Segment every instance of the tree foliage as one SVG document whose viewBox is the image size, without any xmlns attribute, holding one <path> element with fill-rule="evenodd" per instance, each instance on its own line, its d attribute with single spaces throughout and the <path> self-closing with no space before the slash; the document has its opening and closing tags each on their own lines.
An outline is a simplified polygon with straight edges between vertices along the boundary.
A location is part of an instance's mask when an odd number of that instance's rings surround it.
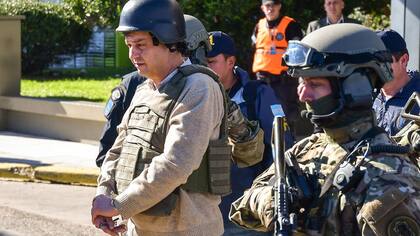
<svg viewBox="0 0 420 236">
<path fill-rule="evenodd" d="M 121 11 L 122 7 L 128 0 L 64 0 L 64 2 L 70 6 L 75 15 L 79 16 L 83 22 L 91 27 L 94 26 L 107 26 L 116 27 L 118 23 L 119 19 L 119 15 Z"/>
<path fill-rule="evenodd" d="M 200 19 L 206 27 L 208 31 L 221 30 L 231 35 L 234 39 L 238 49 L 238 58 L 239 64 L 249 70 L 252 60 L 251 35 L 258 19 L 264 17 L 260 9 L 261 1 L 225 0 L 179 0 L 185 13 L 193 15 Z M 351 0 L 346 0 L 344 15 L 351 14 L 365 25 L 369 27 L 378 28 L 383 28 L 389 26 L 389 19 L 390 11 L 389 0 L 373 0 L 369 1 Z M 283 15 L 287 15 L 297 20 L 305 32 L 308 22 L 325 16 L 323 5 L 324 0 L 282 0 L 282 7 L 281 11 Z"/>
<path fill-rule="evenodd" d="M 44 3 L 33 0 L 16 0 L 12 1 L 4 0 L 0 0 L 0 15 L 22 15 L 26 17 L 22 22 L 22 69 L 24 74 L 39 72 L 48 66 L 50 63 L 57 62 L 56 55 L 79 52 L 89 40 L 91 33 L 90 29 L 84 25 L 74 14 L 67 5 L 60 5 L 48 3 Z"/>
<path fill-rule="evenodd" d="M 0 13 L 27 15 L 27 19 L 24 23 L 24 31 L 34 34 L 33 29 L 37 28 L 41 30 L 36 39 L 23 39 L 25 54 L 34 48 L 29 42 L 37 42 L 46 35 L 53 35 L 47 40 L 49 45 L 60 45 L 70 45 L 69 40 L 78 45 L 67 47 L 70 51 L 81 46 L 80 43 L 86 42 L 87 28 L 94 26 L 109 26 L 115 28 L 118 24 L 119 16 L 122 6 L 129 0 L 62 0 L 65 4 L 60 6 L 42 3 L 36 3 L 36 0 L 18 0 L 12 1 L 0 0 Z M 261 1 L 257 0 L 246 1 L 242 0 L 178 0 L 186 14 L 194 15 L 202 21 L 208 31 L 222 30 L 234 38 L 238 51 L 238 63 L 248 69 L 252 62 L 251 34 L 256 23 L 263 15 L 260 9 Z M 359 20 L 366 26 L 378 29 L 389 26 L 390 0 L 372 0 L 368 1 L 354 0 L 345 0 L 345 15 L 350 15 Z M 323 0 L 282 0 L 282 14 L 290 16 L 297 20 L 305 31 L 308 22 L 324 16 Z M 65 29 L 66 38 L 59 37 L 61 29 Z M 34 56 L 26 59 L 35 60 Z M 14 10 L 8 10 L 12 5 Z M 84 27 L 79 26 L 82 22 Z M 60 25 L 65 23 L 67 26 Z M 28 8 L 32 10 L 23 10 Z"/>
</svg>

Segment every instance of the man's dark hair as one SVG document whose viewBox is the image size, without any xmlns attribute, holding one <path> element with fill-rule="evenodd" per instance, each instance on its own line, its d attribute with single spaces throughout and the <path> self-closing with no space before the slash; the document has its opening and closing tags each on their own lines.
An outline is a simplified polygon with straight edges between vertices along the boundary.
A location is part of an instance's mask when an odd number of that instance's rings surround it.
<svg viewBox="0 0 420 236">
<path fill-rule="evenodd" d="M 409 55 L 409 53 L 407 49 L 403 49 L 405 50 L 398 52 L 394 52 L 391 54 L 395 57 L 396 61 L 399 61 L 401 57 L 405 54 Z"/>
</svg>

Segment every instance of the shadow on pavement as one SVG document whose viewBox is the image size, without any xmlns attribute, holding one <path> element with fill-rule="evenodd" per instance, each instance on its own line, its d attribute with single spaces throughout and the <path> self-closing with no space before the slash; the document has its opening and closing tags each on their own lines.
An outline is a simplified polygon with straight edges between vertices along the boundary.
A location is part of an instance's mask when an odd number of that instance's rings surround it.
<svg viewBox="0 0 420 236">
<path fill-rule="evenodd" d="M 39 161 L 36 160 L 22 159 L 3 157 L 0 156 L 0 163 L 15 163 L 24 164 L 28 164 L 35 167 L 42 166 L 48 166 L 52 164 L 43 163 Z M 0 236 L 2 236 L 1 233 Z"/>
</svg>

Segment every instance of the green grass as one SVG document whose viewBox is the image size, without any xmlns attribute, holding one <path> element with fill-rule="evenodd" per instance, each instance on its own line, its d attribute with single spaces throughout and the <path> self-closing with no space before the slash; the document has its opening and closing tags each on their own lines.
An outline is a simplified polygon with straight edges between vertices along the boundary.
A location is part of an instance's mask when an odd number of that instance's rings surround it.
<svg viewBox="0 0 420 236">
<path fill-rule="evenodd" d="M 106 102 L 110 95 L 112 89 L 120 82 L 122 75 L 127 73 L 133 71 L 133 68 L 90 68 L 86 69 L 71 69 L 51 70 L 45 71 L 41 74 L 34 76 L 24 76 L 21 81 L 21 96 L 25 96 L 43 98 L 47 98 L 63 100 L 77 101 Z"/>
<path fill-rule="evenodd" d="M 105 79 L 82 78 L 77 78 L 44 79 L 24 78 L 21 82 L 21 95 L 24 96 L 47 98 L 51 98 L 63 100 L 81 101 L 104 102 L 109 98 L 111 90 L 120 82 L 120 78 L 109 77 Z"/>
</svg>

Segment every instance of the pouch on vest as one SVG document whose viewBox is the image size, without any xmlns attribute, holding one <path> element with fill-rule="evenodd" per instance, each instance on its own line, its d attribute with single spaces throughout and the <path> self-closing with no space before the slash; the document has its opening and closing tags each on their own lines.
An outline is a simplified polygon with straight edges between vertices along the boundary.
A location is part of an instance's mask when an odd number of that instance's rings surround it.
<svg viewBox="0 0 420 236">
<path fill-rule="evenodd" d="M 205 192 L 222 196 L 227 195 L 231 193 L 230 178 L 230 170 L 232 151 L 232 147 L 228 144 L 226 140 L 222 139 L 216 140 L 211 140 L 204 156 L 201 164 L 199 168 L 192 173 L 185 184 L 181 186 L 182 189 L 193 192 Z"/>
</svg>

